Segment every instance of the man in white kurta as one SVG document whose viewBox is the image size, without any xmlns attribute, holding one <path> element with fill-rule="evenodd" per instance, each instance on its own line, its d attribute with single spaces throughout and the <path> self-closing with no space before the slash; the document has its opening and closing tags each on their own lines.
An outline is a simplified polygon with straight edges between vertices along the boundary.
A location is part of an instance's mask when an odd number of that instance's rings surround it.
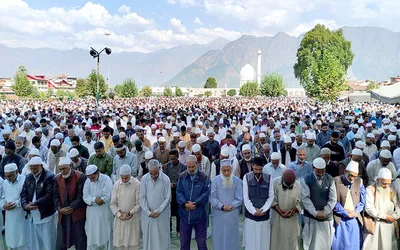
<svg viewBox="0 0 400 250">
<path fill-rule="evenodd" d="M 132 172 L 130 165 L 122 165 L 119 172 L 121 178 L 114 183 L 110 204 L 111 210 L 114 215 L 113 245 L 119 250 L 139 250 L 140 246 L 140 182 L 135 178 L 131 176 Z"/>
<path fill-rule="evenodd" d="M 88 250 L 94 250 L 103 247 L 107 250 L 112 250 L 112 240 L 111 236 L 112 226 L 112 213 L 109 206 L 113 186 L 110 177 L 99 172 L 98 168 L 94 165 L 88 165 L 86 169 L 86 174 L 88 178 L 85 183 L 83 191 L 83 201 L 87 204 L 85 229 L 87 236 L 87 242 Z"/>
<path fill-rule="evenodd" d="M 288 250 L 298 250 L 300 241 L 300 227 L 298 221 L 299 217 L 299 213 L 302 209 L 301 204 L 301 188 L 300 183 L 296 180 L 296 176 L 294 171 L 290 169 L 286 169 L 281 177 L 276 178 L 273 183 L 274 191 L 274 200 L 271 206 L 274 208 L 272 217 L 271 240 L 271 249 Z"/>
<path fill-rule="evenodd" d="M 210 201 L 212 211 L 210 215 L 212 220 L 212 229 L 213 249 L 228 250 L 235 250 L 239 249 L 239 214 L 243 199 L 242 181 L 237 177 L 232 175 L 233 171 L 231 164 L 231 160 L 227 159 L 221 161 L 221 174 L 212 179 Z"/>
<path fill-rule="evenodd" d="M 243 231 L 243 245 L 246 250 L 270 250 L 270 238 L 271 228 L 269 216 L 272 203 L 274 199 L 273 182 L 270 176 L 262 172 L 263 166 L 263 159 L 256 157 L 253 162 L 253 171 L 246 174 L 243 179 L 243 196 L 245 208 L 245 215 Z M 249 182 L 254 183 L 254 185 L 249 186 Z M 255 192 L 252 196 L 250 192 Z"/>
<path fill-rule="evenodd" d="M 148 164 L 149 172 L 142 177 L 140 187 L 140 198 L 142 211 L 141 222 L 141 226 L 143 237 L 143 250 L 167 250 L 171 249 L 170 242 L 170 223 L 169 225 L 171 214 L 170 206 L 171 196 L 170 181 L 169 177 L 160 170 L 161 165 L 158 161 L 153 159 Z"/>
<path fill-rule="evenodd" d="M 267 164 L 263 167 L 263 173 L 267 174 L 271 176 L 271 181 L 272 181 L 277 178 L 282 176 L 283 172 L 287 169 L 286 166 L 280 163 L 281 161 L 281 154 L 276 152 L 275 152 L 271 154 L 271 162 Z"/>
<path fill-rule="evenodd" d="M 13 250 L 27 250 L 31 249 L 29 243 L 29 237 L 26 236 L 30 234 L 29 225 L 29 221 L 25 217 L 26 213 L 23 209 L 21 205 L 21 201 L 20 196 L 23 186 L 25 180 L 25 176 L 18 174 L 18 169 L 16 164 L 12 163 L 5 166 L 4 171 L 4 175 L 6 179 L 4 182 L 3 187 L 2 197 L 0 201 L 0 205 L 5 211 L 6 222 L 5 227 L 5 237 L 8 249 Z M 1 250 L 2 244 L 0 248 Z"/>
<path fill-rule="evenodd" d="M 326 161 L 320 157 L 313 160 L 313 172 L 305 176 L 305 178 L 301 180 L 302 201 L 304 209 L 303 245 L 304 250 L 326 249 L 330 249 L 331 247 L 334 234 L 333 220 L 333 216 L 332 212 L 337 200 L 336 193 L 336 187 L 332 177 L 325 173 Z"/>
<path fill-rule="evenodd" d="M 365 233 L 364 238 L 363 250 L 374 250 L 378 249 L 387 250 L 397 250 L 397 241 L 395 233 L 395 223 L 400 217 L 400 209 L 397 202 L 396 191 L 390 187 L 392 180 L 392 175 L 390 170 L 386 168 L 382 168 L 378 173 L 376 185 L 371 185 L 367 188 L 365 212 L 375 220 L 375 229 L 374 234 Z"/>
</svg>

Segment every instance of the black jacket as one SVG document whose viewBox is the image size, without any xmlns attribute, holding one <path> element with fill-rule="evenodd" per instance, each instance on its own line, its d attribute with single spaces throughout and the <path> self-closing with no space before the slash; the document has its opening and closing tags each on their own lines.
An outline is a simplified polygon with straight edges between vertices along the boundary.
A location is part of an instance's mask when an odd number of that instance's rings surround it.
<svg viewBox="0 0 400 250">
<path fill-rule="evenodd" d="M 42 173 L 37 183 L 33 174 L 31 173 L 27 175 L 25 180 L 21 194 L 21 204 L 23 208 L 31 202 L 32 202 L 33 196 L 36 189 L 36 200 L 33 204 L 38 206 L 39 211 L 41 215 L 41 220 L 52 215 L 55 213 L 53 189 L 55 184 L 55 178 L 54 174 L 47 170 L 43 169 Z M 28 213 L 31 211 L 27 211 Z"/>
<path fill-rule="evenodd" d="M 280 151 L 281 155 L 281 162 L 283 165 L 288 166 L 290 162 L 287 163 L 286 160 L 286 154 L 287 150 L 284 146 Z M 291 148 L 289 152 L 291 162 L 296 160 L 296 156 L 297 150 L 295 148 Z"/>
</svg>

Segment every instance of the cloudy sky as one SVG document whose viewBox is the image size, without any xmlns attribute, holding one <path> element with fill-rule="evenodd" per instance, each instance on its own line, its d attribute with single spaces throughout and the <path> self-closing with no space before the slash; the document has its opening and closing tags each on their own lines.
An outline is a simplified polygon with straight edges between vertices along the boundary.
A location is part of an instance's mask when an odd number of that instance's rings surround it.
<svg viewBox="0 0 400 250">
<path fill-rule="evenodd" d="M 270 36 L 282 31 L 295 36 L 307 31 L 317 23 L 321 23 L 331 28 L 336 28 L 344 26 L 378 26 L 396 31 L 400 30 L 398 19 L 398 1 L 390 0 L 373 1 L 369 0 L 218 0 L 96 0 L 89 1 L 76 0 L 0 0 L 0 43 L 10 47 L 51 48 L 70 49 L 75 47 L 86 49 L 91 46 L 98 47 L 109 45 L 115 52 L 126 51 L 150 52 L 183 44 L 203 44 L 208 43 L 219 37 L 233 40 L 244 34 L 260 36 Z"/>
</svg>

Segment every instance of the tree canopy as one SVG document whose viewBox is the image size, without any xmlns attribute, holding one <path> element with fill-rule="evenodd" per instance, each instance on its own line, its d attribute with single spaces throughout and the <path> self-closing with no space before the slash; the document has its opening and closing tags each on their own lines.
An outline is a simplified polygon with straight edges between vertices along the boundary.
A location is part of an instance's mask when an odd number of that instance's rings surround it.
<svg viewBox="0 0 400 250">
<path fill-rule="evenodd" d="M 140 92 L 141 96 L 148 97 L 152 96 L 152 88 L 149 86 L 144 86 L 141 90 Z"/>
<path fill-rule="evenodd" d="M 343 33 L 342 29 L 331 31 L 323 25 L 317 24 L 312 30 L 306 33 L 302 40 L 299 48 L 297 52 L 297 61 L 294 67 L 294 73 L 296 78 L 300 80 L 300 83 L 303 87 L 308 95 L 321 101 L 335 101 L 341 91 L 345 89 L 344 83 L 346 78 L 348 68 L 351 66 L 354 56 L 351 50 L 351 42 L 344 39 Z"/>
<path fill-rule="evenodd" d="M 27 78 L 27 69 L 23 66 L 19 66 L 19 67 L 14 77 L 14 82 L 12 86 L 11 87 L 13 91 L 14 91 L 16 96 L 21 97 L 29 97 L 33 94 L 37 95 L 36 91 L 33 85 Z"/>
<path fill-rule="evenodd" d="M 114 91 L 118 97 L 126 98 L 130 98 L 137 97 L 138 95 L 138 89 L 136 84 L 134 80 L 130 78 L 124 80 L 123 84 L 119 85 L 117 85 L 114 87 Z"/>
<path fill-rule="evenodd" d="M 171 97 L 172 95 L 172 89 L 170 87 L 166 87 L 165 89 L 164 87 L 163 95 L 166 97 Z"/>
<path fill-rule="evenodd" d="M 287 94 L 285 85 L 282 76 L 276 73 L 270 73 L 265 75 L 264 75 L 260 88 L 261 94 L 265 96 L 272 97 L 286 96 Z"/>
<path fill-rule="evenodd" d="M 206 81 L 205 86 L 204 84 L 204 88 L 217 88 L 217 84 L 218 86 L 216 79 L 212 77 L 209 77 Z"/>
<path fill-rule="evenodd" d="M 252 97 L 256 96 L 260 94 L 260 91 L 259 86 L 257 82 L 248 82 L 241 86 L 239 93 L 239 95 L 248 97 Z"/>
<path fill-rule="evenodd" d="M 175 95 L 178 97 L 183 96 L 183 92 L 181 88 L 177 87 L 175 89 Z"/>
<path fill-rule="evenodd" d="M 231 90 L 227 91 L 227 95 L 230 96 L 235 96 L 237 93 L 238 92 L 234 89 L 229 89 Z"/>
<path fill-rule="evenodd" d="M 82 79 L 82 78 L 78 79 L 76 84 L 76 88 L 75 92 L 77 96 L 81 98 L 87 96 L 92 96 L 96 97 L 97 87 L 97 74 L 95 70 L 92 70 L 88 77 L 86 79 Z M 107 91 L 108 87 L 102 75 L 100 75 L 99 82 L 100 98 L 103 98 L 107 96 Z"/>
</svg>

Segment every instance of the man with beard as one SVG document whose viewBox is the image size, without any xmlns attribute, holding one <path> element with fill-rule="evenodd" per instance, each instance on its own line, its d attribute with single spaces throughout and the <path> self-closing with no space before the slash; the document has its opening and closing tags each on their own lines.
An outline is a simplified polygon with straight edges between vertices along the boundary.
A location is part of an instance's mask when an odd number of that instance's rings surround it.
<svg viewBox="0 0 400 250">
<path fill-rule="evenodd" d="M 346 129 L 344 128 L 340 128 L 339 131 L 339 141 L 342 145 L 344 149 L 345 154 L 348 155 L 350 153 L 351 149 L 351 145 L 349 140 L 346 135 Z"/>
<path fill-rule="evenodd" d="M 364 161 L 362 159 L 362 154 L 363 154 L 361 150 L 356 148 L 357 149 L 353 149 L 351 155 L 344 160 L 342 161 L 338 164 L 339 170 L 339 175 L 344 175 L 346 170 L 346 168 L 351 161 L 358 163 L 358 177 L 362 179 L 364 186 L 368 186 L 368 175 L 366 169 L 366 165 Z"/>
<path fill-rule="evenodd" d="M 331 135 L 328 131 L 328 125 L 325 123 L 323 123 L 321 127 L 321 132 L 317 134 L 316 141 L 317 145 L 320 147 L 324 146 L 329 140 Z"/>
<path fill-rule="evenodd" d="M 81 172 L 84 173 L 87 165 L 87 159 L 81 157 L 77 149 L 73 148 L 72 148 L 68 154 L 72 162 L 72 165 L 73 169 Z"/>
<path fill-rule="evenodd" d="M 169 160 L 169 151 L 170 150 L 166 149 L 166 139 L 163 137 L 158 138 L 159 146 L 158 148 L 154 150 L 153 155 L 154 153 L 154 158 L 158 160 L 162 165 L 165 165 Z"/>
<path fill-rule="evenodd" d="M 391 162 L 392 156 L 392 155 L 389 150 L 382 150 L 379 155 L 379 159 L 373 160 L 368 163 L 367 168 L 368 180 L 369 178 L 368 184 L 370 185 L 375 183 L 376 176 L 378 176 L 380 169 L 385 168 L 389 169 L 391 172 L 392 177 L 394 178 L 397 176 L 397 172 L 395 167 L 393 163 Z"/>
<path fill-rule="evenodd" d="M 114 157 L 113 162 L 113 171 L 110 177 L 112 177 L 111 178 L 114 184 L 119 178 L 119 169 L 124 165 L 128 165 L 131 167 L 132 171 L 132 175 L 136 175 L 137 172 L 136 157 L 132 152 L 127 152 L 127 147 L 120 143 L 116 145 L 116 149 L 117 155 Z"/>
<path fill-rule="evenodd" d="M 74 170 L 72 167 L 71 160 L 67 157 L 63 157 L 60 159 L 59 168 L 60 172 L 56 177 L 54 193 L 54 204 L 59 213 L 58 217 L 57 236 L 57 249 L 66 250 L 74 246 L 76 250 L 86 250 L 86 242 L 87 242 L 85 230 L 86 205 L 83 200 L 83 188 L 86 178 L 82 172 Z"/>
<path fill-rule="evenodd" d="M 375 137 L 373 133 L 368 133 L 366 136 L 366 142 L 365 140 L 366 145 L 363 150 L 363 153 L 367 155 L 370 158 L 374 153 L 378 152 L 378 148 L 377 147 L 374 143 L 375 141 Z"/>
<path fill-rule="evenodd" d="M 197 160 L 197 163 L 199 170 L 204 171 L 210 178 L 211 170 L 211 166 L 210 162 L 208 158 L 202 154 L 201 146 L 199 144 L 195 144 L 192 148 L 193 155 L 195 155 Z"/>
<path fill-rule="evenodd" d="M 296 149 L 293 148 L 291 138 L 287 136 L 285 136 L 284 141 L 284 147 L 280 150 L 281 158 L 281 163 L 286 166 L 290 164 L 293 160 L 294 162 L 296 158 Z"/>
<path fill-rule="evenodd" d="M 346 174 L 334 178 L 337 196 L 337 202 L 333 210 L 335 232 L 332 245 L 332 250 L 358 250 L 361 248 L 363 240 L 362 235 L 362 226 L 363 220 L 360 213 L 364 210 L 365 202 L 365 188 L 360 178 L 358 178 L 359 164 L 354 161 L 350 161 L 346 168 Z"/>
<path fill-rule="evenodd" d="M 243 198 L 243 189 L 241 180 L 237 177 L 233 175 L 231 160 L 227 159 L 221 159 L 220 166 L 221 173 L 214 177 L 211 184 L 211 193 L 210 197 L 211 211 L 212 229 L 213 249 L 230 250 L 239 249 L 239 213 Z"/>
<path fill-rule="evenodd" d="M 80 137 L 78 136 L 73 136 L 71 139 L 72 148 L 73 148 L 77 149 L 81 157 L 87 159 L 90 157 L 88 149 L 80 143 Z"/>
<path fill-rule="evenodd" d="M 367 233 L 364 236 L 363 250 L 390 249 L 397 249 L 396 229 L 397 225 L 397 221 L 400 217 L 400 209 L 397 202 L 396 191 L 390 187 L 393 177 L 391 171 L 387 168 L 381 168 L 378 173 L 376 184 L 368 186 L 366 194 L 365 216 L 374 219 L 374 230 Z"/>
<path fill-rule="evenodd" d="M 306 161 L 308 162 L 312 162 L 315 158 L 319 157 L 320 153 L 320 148 L 319 146 L 315 144 L 315 137 L 313 133 L 308 133 L 306 137 L 307 145 L 305 146 L 306 152 Z"/>
<path fill-rule="evenodd" d="M 309 174 L 312 173 L 312 165 L 311 163 L 306 161 L 306 152 L 305 148 L 299 148 L 297 151 L 297 160 L 290 163 L 288 167 L 288 169 L 292 169 L 295 172 L 296 178 L 299 181 Z"/>
<path fill-rule="evenodd" d="M 321 151 L 320 157 L 325 160 L 326 164 L 325 170 L 327 174 L 328 174 L 332 177 L 340 176 L 339 175 L 339 167 L 335 162 L 331 161 L 331 155 L 332 153 L 330 149 L 328 148 L 322 148 Z"/>
<path fill-rule="evenodd" d="M 271 162 L 264 166 L 263 169 L 263 173 L 268 174 L 271 178 L 272 181 L 278 177 L 281 177 L 283 173 L 283 172 L 288 168 L 279 161 L 281 161 L 280 157 L 280 153 L 276 152 L 273 152 L 271 155 Z"/>
<path fill-rule="evenodd" d="M 264 165 L 269 163 L 271 161 L 270 157 L 271 159 L 271 149 L 269 144 L 267 143 L 262 146 L 262 150 L 258 156 L 259 157 L 263 159 Z"/>
<path fill-rule="evenodd" d="M 16 153 L 21 156 L 24 157 L 26 157 L 28 153 L 29 149 L 26 146 L 26 140 L 24 136 L 19 135 L 19 136 L 16 137 L 16 142 L 15 140 L 16 148 Z"/>
<path fill-rule="evenodd" d="M 26 159 L 19 155 L 15 153 L 16 149 L 16 147 L 15 143 L 11 141 L 12 142 L 8 142 L 5 147 L 5 155 L 2 159 L 0 163 L 0 177 L 4 178 L 4 169 L 5 165 L 13 163 L 15 163 L 17 166 L 20 174 L 27 161 L 26 160 Z"/>
<path fill-rule="evenodd" d="M 186 146 L 185 142 L 181 141 L 178 143 L 179 161 L 179 162 L 185 165 L 186 164 L 186 160 L 187 156 L 191 154 L 191 153 L 187 148 L 186 150 Z"/>
<path fill-rule="evenodd" d="M 252 171 L 254 169 L 252 168 L 253 164 L 251 154 L 251 149 L 249 145 L 248 144 L 244 144 L 241 152 L 242 158 L 239 162 L 239 166 L 236 168 L 235 175 L 241 179 L 243 179 L 244 175 Z"/>
<path fill-rule="evenodd" d="M 52 140 L 50 144 L 50 148 L 47 165 L 49 166 L 49 169 L 52 173 L 57 174 L 59 173 L 59 168 L 58 170 L 59 162 L 59 161 L 61 157 L 65 157 L 67 154 L 67 152 L 61 149 L 60 141 L 56 139 L 54 140 Z"/>
<path fill-rule="evenodd" d="M 218 141 L 214 140 L 215 133 L 212 131 L 211 130 L 208 134 L 208 136 L 209 140 L 205 141 L 203 144 L 204 146 L 208 148 L 211 153 L 211 161 L 213 161 L 219 158 L 221 149 L 220 144 L 219 145 Z"/>
<path fill-rule="evenodd" d="M 333 132 L 331 136 L 331 140 L 326 143 L 323 147 L 324 148 L 329 148 L 331 152 L 330 160 L 334 162 L 339 162 L 345 159 L 345 154 L 344 149 L 342 145 L 338 144 L 339 138 L 339 133 L 335 131 L 336 132 Z"/>
<path fill-rule="evenodd" d="M 153 159 L 154 157 L 153 153 L 151 151 L 147 151 L 145 154 L 145 161 L 141 163 L 139 168 L 138 173 L 137 179 L 140 181 L 143 176 L 148 173 L 149 169 L 148 170 L 148 165 L 149 161 Z"/>
<path fill-rule="evenodd" d="M 301 188 L 300 183 L 296 181 L 296 176 L 294 171 L 290 169 L 284 171 L 283 176 L 274 180 L 273 184 L 274 188 L 274 200 L 272 204 L 273 212 L 271 234 L 271 249 L 290 250 L 298 250 L 300 247 L 300 243 L 299 239 L 300 237 L 299 214 L 302 208 L 301 203 Z"/>
<path fill-rule="evenodd" d="M 245 175 L 243 179 L 243 196 L 245 208 L 245 216 L 243 230 L 243 244 L 245 249 L 258 250 L 270 250 L 270 209 L 274 198 L 273 181 L 268 174 L 263 173 L 262 159 L 256 157 L 254 160 L 253 170 Z"/>
</svg>

